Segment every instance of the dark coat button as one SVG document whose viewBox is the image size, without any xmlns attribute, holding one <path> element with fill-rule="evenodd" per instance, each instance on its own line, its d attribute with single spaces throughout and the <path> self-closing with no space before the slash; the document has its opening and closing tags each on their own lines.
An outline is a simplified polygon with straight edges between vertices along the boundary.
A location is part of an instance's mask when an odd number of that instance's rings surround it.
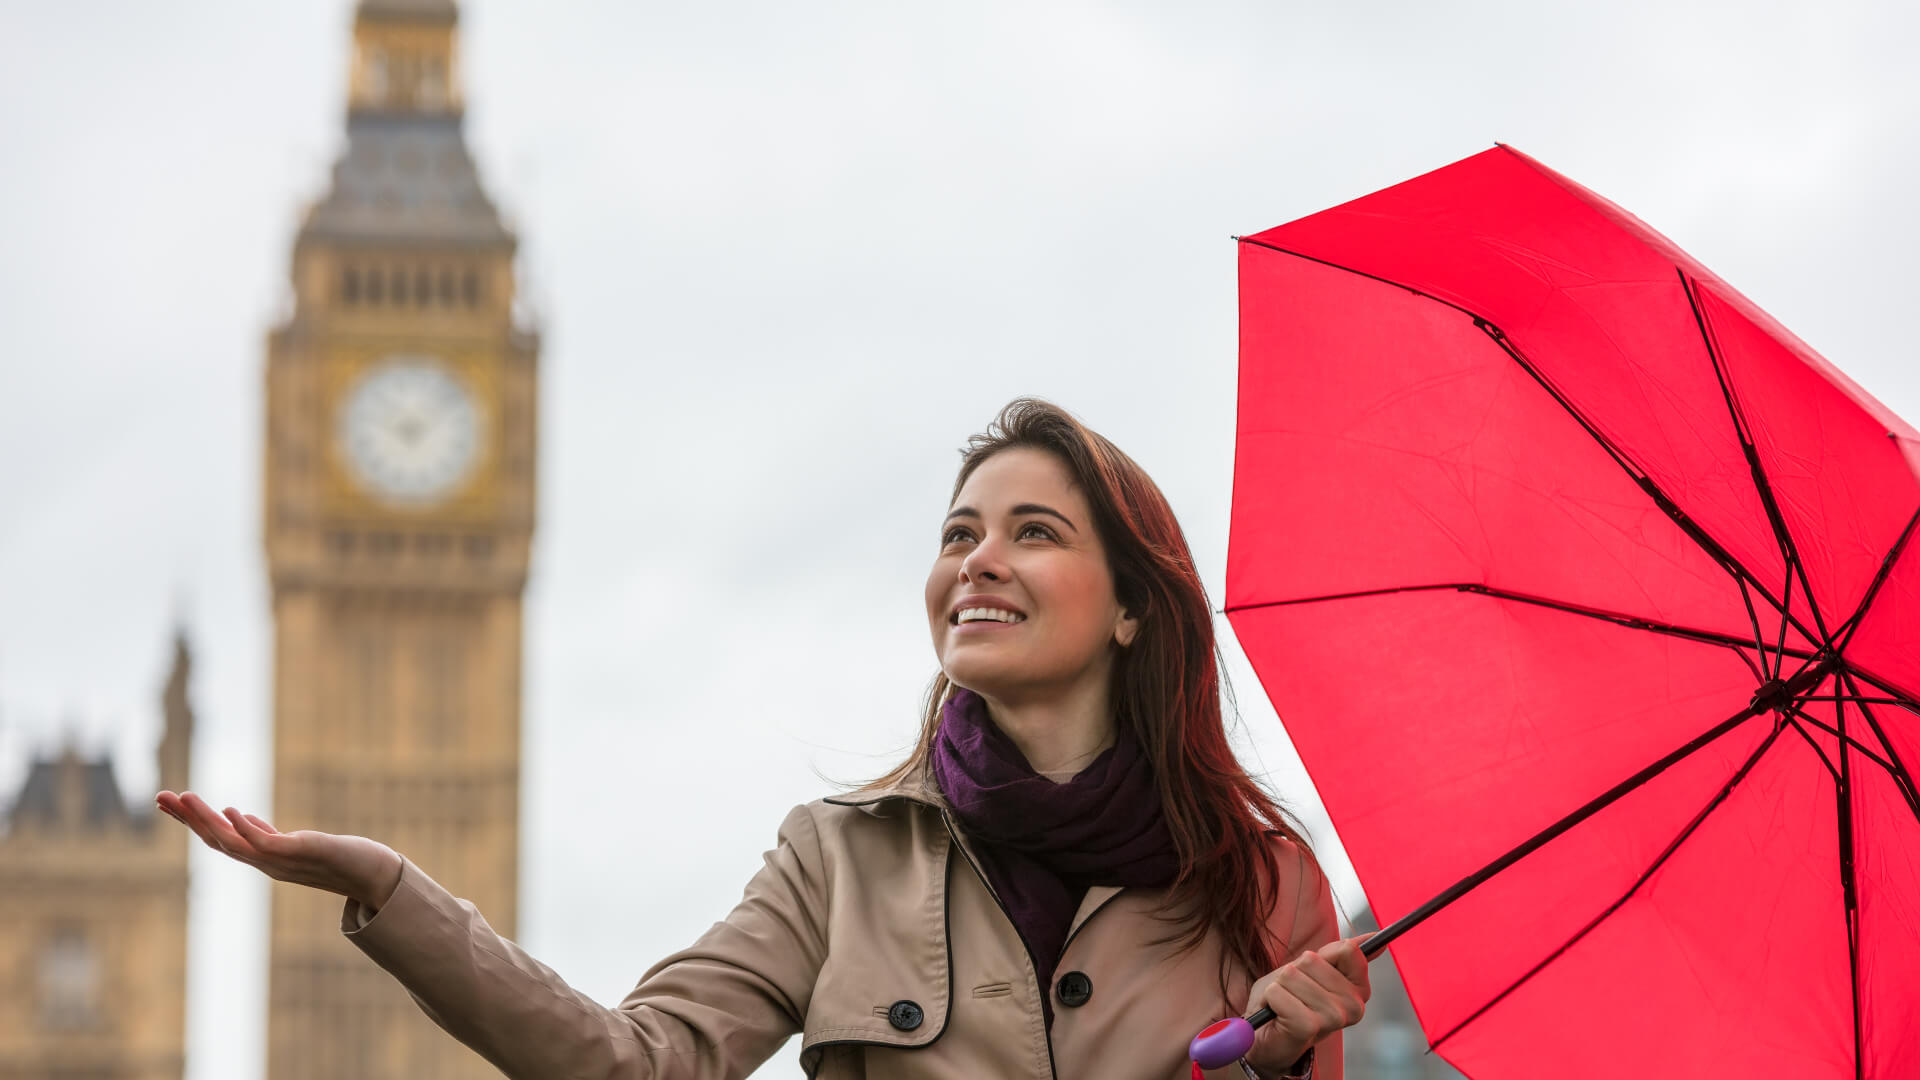
<svg viewBox="0 0 1920 1080">
<path fill-rule="evenodd" d="M 1057 995 L 1061 1004 L 1070 1007 L 1078 1007 L 1084 1005 L 1090 998 L 1092 991 L 1092 980 L 1081 971 L 1072 971 L 1062 976 L 1057 983 Z"/>
<path fill-rule="evenodd" d="M 890 1024 L 895 1028 L 902 1031 L 911 1031 L 916 1029 L 922 1024 L 924 1017 L 923 1009 L 916 1003 L 910 1000 L 901 1000 L 894 1003 L 888 1010 L 887 1017 Z"/>
</svg>

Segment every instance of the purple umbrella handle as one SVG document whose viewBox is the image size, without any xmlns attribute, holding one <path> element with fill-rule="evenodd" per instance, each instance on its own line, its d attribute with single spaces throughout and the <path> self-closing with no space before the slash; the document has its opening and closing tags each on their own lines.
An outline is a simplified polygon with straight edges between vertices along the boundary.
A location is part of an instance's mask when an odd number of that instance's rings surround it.
<svg viewBox="0 0 1920 1080">
<path fill-rule="evenodd" d="M 1256 1029 L 1273 1019 L 1275 1015 L 1270 1008 L 1264 1007 L 1247 1018 L 1233 1017 L 1219 1021 L 1209 1026 L 1194 1037 L 1189 1046 L 1189 1058 L 1203 1069 L 1216 1069 L 1230 1064 L 1244 1056 L 1253 1046 Z"/>
</svg>

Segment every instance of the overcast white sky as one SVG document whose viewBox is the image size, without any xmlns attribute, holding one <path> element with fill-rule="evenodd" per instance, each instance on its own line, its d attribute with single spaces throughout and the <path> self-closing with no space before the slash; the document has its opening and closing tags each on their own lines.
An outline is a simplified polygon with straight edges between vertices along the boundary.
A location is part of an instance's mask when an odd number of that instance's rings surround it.
<svg viewBox="0 0 1920 1080">
<path fill-rule="evenodd" d="M 1900 3 L 1046 3 L 488 2 L 463 5 L 470 134 L 489 186 L 523 234 L 526 270 L 546 328 L 538 537 L 527 622 L 522 943 L 587 992 L 611 1003 L 657 958 L 689 941 L 734 903 L 787 806 L 885 769 L 909 741 L 933 660 L 919 597 L 960 444 L 1013 395 L 1052 397 L 1116 440 L 1157 477 L 1183 521 L 1217 605 L 1221 592 L 1233 456 L 1236 234 L 1255 232 L 1506 141 L 1622 204 L 1693 252 L 1907 418 L 1920 420 L 1920 381 L 1906 336 L 1920 226 L 1920 66 L 1911 62 L 1920 9 Z M 195 785 L 218 804 L 269 806 L 269 627 L 257 526 L 264 334 L 283 308 L 290 237 L 341 144 L 350 0 L 4 3 L 0 32 L 0 792 L 64 724 L 120 754 L 123 786 L 147 799 L 170 626 L 183 617 L 197 650 Z M 257 1076 L 263 1060 L 266 882 L 196 848 L 189 1027 L 192 1080 Z M 1363 900 L 1279 724 L 1221 619 L 1250 753 L 1313 828 L 1350 909 Z M 795 1075 L 789 1048 L 760 1075 Z"/>
</svg>

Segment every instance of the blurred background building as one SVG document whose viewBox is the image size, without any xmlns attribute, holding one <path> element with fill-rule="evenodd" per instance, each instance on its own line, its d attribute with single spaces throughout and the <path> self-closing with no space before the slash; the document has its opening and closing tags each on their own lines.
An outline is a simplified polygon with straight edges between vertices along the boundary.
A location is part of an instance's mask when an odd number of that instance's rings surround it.
<svg viewBox="0 0 1920 1080">
<path fill-rule="evenodd" d="M 355 13 L 344 150 L 328 190 L 308 211 L 292 248 L 293 313 L 268 337 L 264 532 L 273 616 L 274 810 L 278 820 L 385 840 L 480 909 L 503 935 L 516 934 L 523 601 L 533 523 L 537 338 L 515 305 L 515 240 L 481 186 L 466 144 L 452 0 L 363 0 Z M 498 1075 L 483 1060 L 433 1026 L 399 986 L 340 939 L 340 898 L 311 890 L 276 886 L 272 894 L 267 1053 L 270 1080 L 437 1080 Z"/>
<path fill-rule="evenodd" d="M 184 1067 L 189 833 L 167 821 L 161 829 L 151 803 L 130 807 L 122 797 L 110 756 L 85 756 L 71 743 L 58 755 L 31 760 L 21 789 L 9 802 L 0 843 L 0 1080 L 180 1080 Z M 164 730 L 157 752 L 160 787 L 177 790 L 187 787 L 193 719 L 187 691 L 191 662 L 185 636 L 176 636 L 171 667 L 162 696 Z"/>
</svg>

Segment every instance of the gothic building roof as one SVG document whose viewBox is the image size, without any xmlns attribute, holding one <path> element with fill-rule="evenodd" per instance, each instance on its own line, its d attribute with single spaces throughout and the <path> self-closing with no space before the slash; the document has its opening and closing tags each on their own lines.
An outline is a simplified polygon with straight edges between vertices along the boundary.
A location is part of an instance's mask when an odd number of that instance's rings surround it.
<svg viewBox="0 0 1920 1080">
<path fill-rule="evenodd" d="M 31 764 L 25 781 L 7 816 L 10 829 L 25 826 L 105 829 L 129 824 L 133 821 L 118 787 L 109 758 L 84 759 L 70 749 L 57 758 L 36 758 Z"/>
<path fill-rule="evenodd" d="M 429 114 L 356 110 L 348 116 L 348 148 L 334 166 L 330 192 L 309 211 L 301 237 L 388 244 L 412 241 L 482 246 L 512 245 L 512 237 L 479 182 L 478 172 L 462 136 L 460 113 Z"/>
<path fill-rule="evenodd" d="M 358 8 L 361 15 L 392 16 L 407 18 L 430 18 L 438 20 L 453 20 L 457 15 L 455 0 L 362 0 Z"/>
</svg>

